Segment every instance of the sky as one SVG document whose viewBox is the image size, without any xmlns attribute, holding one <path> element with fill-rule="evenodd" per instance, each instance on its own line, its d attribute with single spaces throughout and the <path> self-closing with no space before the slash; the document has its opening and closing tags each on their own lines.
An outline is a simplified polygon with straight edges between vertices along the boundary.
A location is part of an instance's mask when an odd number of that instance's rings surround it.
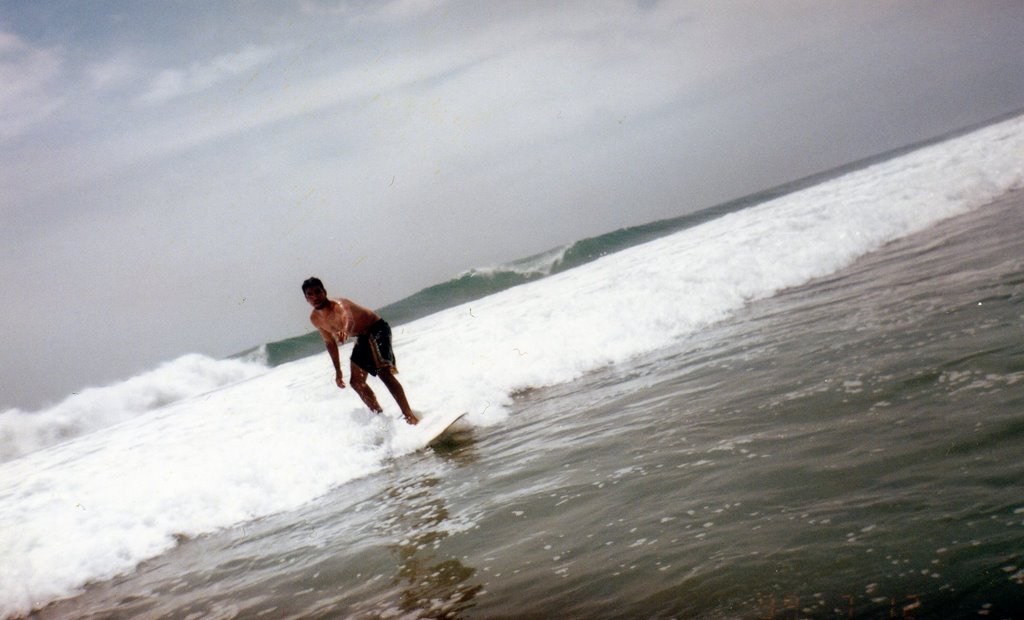
<svg viewBox="0 0 1024 620">
<path fill-rule="evenodd" d="M 1024 108 L 1024 2 L 941 0 L 590 0 L 586 1 L 322 0 L 156 2 L 0 1 L 0 407 L 39 408 L 86 386 L 107 384 L 192 351 L 221 358 L 265 342 L 311 332 L 300 282 L 311 274 L 322 277 L 330 293 L 378 308 L 471 268 L 495 265 L 618 228 L 684 214 Z"/>
</svg>

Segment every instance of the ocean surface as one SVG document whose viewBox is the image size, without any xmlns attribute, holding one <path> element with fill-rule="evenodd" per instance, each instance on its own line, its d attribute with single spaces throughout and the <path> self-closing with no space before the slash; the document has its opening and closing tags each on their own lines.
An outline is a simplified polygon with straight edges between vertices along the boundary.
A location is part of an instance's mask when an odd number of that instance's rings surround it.
<svg viewBox="0 0 1024 620">
<path fill-rule="evenodd" d="M 230 360 L 188 355 L 118 384 L 86 390 L 44 410 L 0 412 L 0 618 L 894 618 L 1023 618 L 1024 609 L 1024 117 L 1017 117 L 690 216 L 612 233 L 499 267 L 476 269 L 381 310 L 393 322 L 400 375 L 413 406 L 423 415 L 466 410 L 465 426 L 433 446 L 404 422 L 381 384 L 374 383 L 386 413 L 375 417 L 350 390 L 336 390 L 328 357 L 309 335 L 258 347 Z"/>
</svg>

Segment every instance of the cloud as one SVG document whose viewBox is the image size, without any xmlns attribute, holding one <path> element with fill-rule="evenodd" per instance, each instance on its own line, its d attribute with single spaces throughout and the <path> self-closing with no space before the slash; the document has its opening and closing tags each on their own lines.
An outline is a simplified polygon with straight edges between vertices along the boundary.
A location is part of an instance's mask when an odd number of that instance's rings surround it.
<svg viewBox="0 0 1024 620">
<path fill-rule="evenodd" d="M 166 69 L 157 74 L 150 82 L 148 90 L 138 97 L 138 101 L 147 104 L 159 104 L 186 95 L 203 91 L 240 74 L 248 72 L 266 64 L 280 53 L 277 48 L 251 45 L 239 51 L 223 54 L 205 62 L 195 63 L 187 69 Z"/>
<path fill-rule="evenodd" d="M 330 14 L 363 21 L 387 21 L 411 19 L 437 11 L 449 3 L 449 0 L 394 0 L 378 1 L 369 3 L 346 0 L 337 1 L 332 3 L 323 3 L 316 0 L 303 0 L 300 5 L 302 12 L 309 14 Z"/>
<path fill-rule="evenodd" d="M 102 90 L 130 83 L 138 73 L 138 68 L 133 61 L 125 57 L 115 57 L 87 65 L 84 69 L 89 85 L 95 90 Z"/>
<path fill-rule="evenodd" d="M 47 119 L 64 104 L 64 97 L 57 93 L 59 79 L 63 65 L 62 55 L 58 49 L 33 47 L 15 34 L 0 31 L 0 83 L 3 87 L 0 91 L 0 141 L 20 135 Z"/>
</svg>

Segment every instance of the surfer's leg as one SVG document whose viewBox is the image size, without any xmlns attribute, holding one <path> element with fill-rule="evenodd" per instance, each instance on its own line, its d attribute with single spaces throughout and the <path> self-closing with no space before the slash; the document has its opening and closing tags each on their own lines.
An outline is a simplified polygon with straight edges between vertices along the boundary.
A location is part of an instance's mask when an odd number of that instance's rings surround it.
<svg viewBox="0 0 1024 620">
<path fill-rule="evenodd" d="M 369 409 L 377 413 L 382 413 L 382 408 L 376 398 L 374 393 L 370 387 L 366 382 L 367 372 L 360 367 L 354 361 L 351 365 L 350 378 L 350 384 Z"/>
<path fill-rule="evenodd" d="M 417 424 L 418 420 L 412 411 L 409 405 L 402 386 L 390 368 L 384 367 L 378 371 L 378 376 L 389 390 L 400 408 L 407 422 L 411 424 Z"/>
</svg>

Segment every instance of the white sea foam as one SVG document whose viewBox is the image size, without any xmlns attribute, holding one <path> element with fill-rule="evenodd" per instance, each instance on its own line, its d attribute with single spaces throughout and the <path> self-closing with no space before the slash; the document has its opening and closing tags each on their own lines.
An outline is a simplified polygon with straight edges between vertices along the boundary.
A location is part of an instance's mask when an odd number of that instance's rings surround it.
<svg viewBox="0 0 1024 620">
<path fill-rule="evenodd" d="M 521 388 L 569 381 L 588 371 L 657 349 L 726 317 L 749 302 L 833 272 L 880 245 L 986 203 L 1001 194 L 1024 185 L 1024 119 L 1015 119 L 603 258 L 581 267 L 442 312 L 394 329 L 403 385 L 415 407 L 421 411 L 464 410 L 473 425 L 500 424 L 511 394 Z M 73 594 L 85 582 L 112 577 L 175 545 L 176 535 L 192 536 L 300 505 L 349 480 L 372 473 L 390 459 L 423 445 L 415 430 L 397 421 L 397 409 L 381 386 L 377 388 L 389 422 L 365 412 L 352 390 L 337 391 L 326 354 L 281 366 L 230 387 L 193 397 L 0 465 L 0 616 L 23 613 L 49 600 Z"/>
<path fill-rule="evenodd" d="M 17 458 L 34 451 L 112 425 L 185 398 L 213 390 L 265 372 L 266 366 L 255 361 L 217 360 L 200 354 L 189 354 L 122 382 L 102 387 L 88 388 L 70 396 L 54 406 L 30 412 L 15 408 L 0 412 L 0 462 Z"/>
</svg>

